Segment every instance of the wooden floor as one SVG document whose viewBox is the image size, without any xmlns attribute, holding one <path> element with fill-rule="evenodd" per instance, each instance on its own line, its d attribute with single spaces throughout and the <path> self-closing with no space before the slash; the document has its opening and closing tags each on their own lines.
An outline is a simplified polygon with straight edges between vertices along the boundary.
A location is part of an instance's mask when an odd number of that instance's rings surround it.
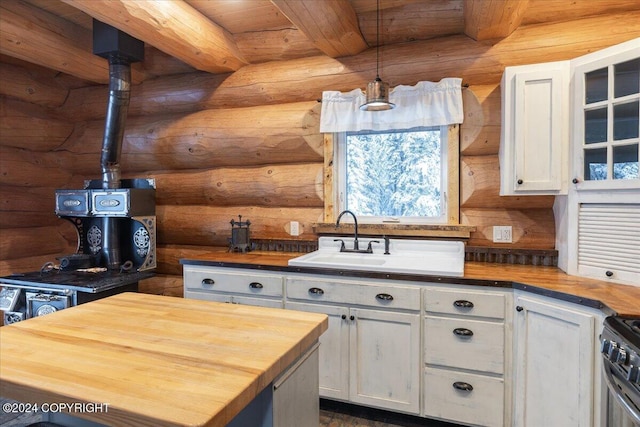
<svg viewBox="0 0 640 427">
<path fill-rule="evenodd" d="M 320 408 L 320 427 L 459 427 L 459 425 L 417 417 L 347 404 L 321 399 Z"/>
<path fill-rule="evenodd" d="M 445 423 L 431 420 L 383 411 L 353 405 L 349 405 L 331 401 L 321 400 L 320 407 L 320 420 L 319 427 L 457 427 L 456 424 Z M 25 427 L 30 424 L 41 421 L 41 416 L 32 414 L 18 414 L 6 413 L 4 410 L 0 412 L 0 427 Z M 0 398 L 0 405 L 11 401 L 6 399 Z"/>
</svg>

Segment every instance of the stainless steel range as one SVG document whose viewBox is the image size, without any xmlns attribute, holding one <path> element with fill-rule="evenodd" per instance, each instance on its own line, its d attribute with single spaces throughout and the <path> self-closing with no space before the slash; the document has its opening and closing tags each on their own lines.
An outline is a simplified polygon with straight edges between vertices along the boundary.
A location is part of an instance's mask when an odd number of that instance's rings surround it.
<svg viewBox="0 0 640 427">
<path fill-rule="evenodd" d="M 608 426 L 615 427 L 640 426 L 640 319 L 620 316 L 610 316 L 605 319 L 603 331 L 601 335 L 601 343 L 604 377 L 608 387 L 610 399 Z"/>
<path fill-rule="evenodd" d="M 93 20 L 93 53 L 108 59 L 110 82 L 104 134 L 100 163 L 102 179 L 85 181 L 85 188 L 57 190 L 55 196 L 56 203 L 55 212 L 60 218 L 70 221 L 76 228 L 78 239 L 77 253 L 59 256 L 36 271 L 0 277 L 0 310 L 4 311 L 4 323 L 7 324 L 46 314 L 78 304 L 125 291 L 137 291 L 139 280 L 153 276 L 156 262 L 155 182 L 151 179 L 122 179 L 119 162 L 124 132 L 124 125 L 129 104 L 131 84 L 131 64 L 144 58 L 144 43 L 106 24 Z"/>
</svg>

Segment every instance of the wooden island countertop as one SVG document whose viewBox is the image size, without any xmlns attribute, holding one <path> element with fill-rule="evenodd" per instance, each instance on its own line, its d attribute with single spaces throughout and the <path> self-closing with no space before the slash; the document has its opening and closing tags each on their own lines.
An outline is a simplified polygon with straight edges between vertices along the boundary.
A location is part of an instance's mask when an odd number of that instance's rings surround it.
<svg viewBox="0 0 640 427">
<path fill-rule="evenodd" d="M 73 412 L 72 415 L 110 425 L 159 426 L 197 425 L 224 426 L 281 373 L 315 343 L 328 326 L 327 316 L 321 314 L 192 300 L 146 294 L 124 293 L 0 328 L 0 395 L 27 403 L 72 403 L 107 404 L 100 412 Z"/>
<path fill-rule="evenodd" d="M 475 262 L 466 262 L 464 277 L 446 277 L 424 276 L 424 281 L 492 286 L 508 286 L 550 296 L 561 297 L 566 296 L 568 300 L 579 303 L 589 303 L 598 302 L 619 315 L 640 316 L 640 287 L 618 284 L 612 282 L 568 275 L 556 267 Z M 319 269 L 305 269 L 297 267 L 288 267 L 288 260 L 303 255 L 299 253 L 258 251 L 246 253 L 233 253 L 221 248 L 213 250 L 209 253 L 183 260 L 183 264 L 257 268 L 277 269 L 293 272 L 317 272 Z M 368 274 L 372 277 L 401 278 L 401 275 Z M 344 277 L 352 274 L 362 278 L 363 274 L 344 271 Z"/>
</svg>

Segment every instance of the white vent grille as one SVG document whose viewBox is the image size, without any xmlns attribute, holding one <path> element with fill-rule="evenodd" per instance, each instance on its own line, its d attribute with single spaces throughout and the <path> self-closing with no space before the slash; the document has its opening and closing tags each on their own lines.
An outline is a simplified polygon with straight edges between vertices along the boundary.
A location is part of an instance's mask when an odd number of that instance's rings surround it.
<svg viewBox="0 0 640 427">
<path fill-rule="evenodd" d="M 587 275 L 602 278 L 609 278 L 633 282 L 640 282 L 640 204 L 582 204 L 579 211 L 578 242 L 578 263 L 581 270 L 586 269 Z"/>
</svg>

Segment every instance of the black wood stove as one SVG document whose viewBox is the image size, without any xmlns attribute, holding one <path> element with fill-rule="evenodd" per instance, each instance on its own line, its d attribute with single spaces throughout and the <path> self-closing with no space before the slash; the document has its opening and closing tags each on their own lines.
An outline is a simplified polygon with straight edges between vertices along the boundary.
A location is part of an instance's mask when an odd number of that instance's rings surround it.
<svg viewBox="0 0 640 427">
<path fill-rule="evenodd" d="M 0 277 L 0 310 L 4 311 L 4 323 L 7 324 L 45 314 L 124 291 L 137 291 L 139 280 L 153 276 L 156 263 L 155 181 L 151 179 L 121 179 L 119 160 L 124 133 L 124 126 L 130 98 L 131 76 L 131 63 L 142 60 L 144 55 L 144 43 L 94 19 L 93 27 L 94 53 L 109 60 L 110 83 L 101 159 L 102 179 L 86 181 L 83 189 L 57 190 L 55 196 L 56 203 L 55 212 L 58 217 L 69 221 L 76 227 L 78 242 L 76 253 L 57 257 L 37 271 Z"/>
</svg>

